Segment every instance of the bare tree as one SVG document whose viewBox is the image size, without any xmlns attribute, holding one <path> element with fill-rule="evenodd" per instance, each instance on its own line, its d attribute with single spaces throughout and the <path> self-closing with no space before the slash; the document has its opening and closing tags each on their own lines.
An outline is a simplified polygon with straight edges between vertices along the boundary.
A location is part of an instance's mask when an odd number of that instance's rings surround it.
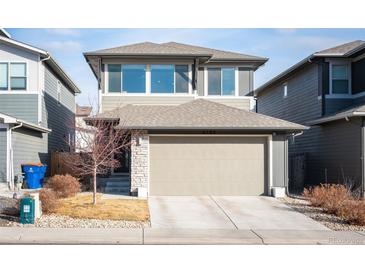
<svg viewBox="0 0 365 274">
<path fill-rule="evenodd" d="M 93 204 L 96 204 L 97 182 L 97 176 L 103 174 L 109 173 L 111 169 L 116 168 L 120 166 L 120 160 L 115 159 L 115 155 L 126 149 L 129 149 L 131 144 L 131 132 L 130 130 L 115 128 L 115 121 L 101 120 L 93 120 L 91 125 L 90 125 L 85 128 L 77 128 L 77 133 L 78 135 L 74 143 L 69 143 L 71 152 L 64 159 L 64 164 L 68 166 L 74 173 L 81 177 L 91 176 L 93 180 Z M 79 148 L 76 153 L 75 147 Z"/>
</svg>

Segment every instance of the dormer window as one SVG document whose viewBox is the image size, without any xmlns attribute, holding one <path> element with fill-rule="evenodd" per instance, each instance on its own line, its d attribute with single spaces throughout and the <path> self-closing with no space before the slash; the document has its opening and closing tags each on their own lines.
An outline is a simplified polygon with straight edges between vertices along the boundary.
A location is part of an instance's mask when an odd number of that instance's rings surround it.
<svg viewBox="0 0 365 274">
<path fill-rule="evenodd" d="M 346 63 L 334 63 L 332 64 L 331 65 L 331 73 L 330 75 L 331 79 L 330 84 L 331 86 L 330 91 L 331 89 L 331 94 L 349 94 L 350 90 L 350 69 L 348 64 Z"/>
</svg>

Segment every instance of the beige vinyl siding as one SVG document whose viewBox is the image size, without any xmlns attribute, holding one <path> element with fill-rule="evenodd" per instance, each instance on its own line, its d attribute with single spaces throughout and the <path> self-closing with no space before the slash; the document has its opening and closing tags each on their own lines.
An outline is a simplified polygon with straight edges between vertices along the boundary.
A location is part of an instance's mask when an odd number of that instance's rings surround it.
<svg viewBox="0 0 365 274">
<path fill-rule="evenodd" d="M 160 95 L 156 96 L 151 95 L 139 96 L 134 96 L 126 95 L 128 96 L 118 95 L 109 95 L 105 96 L 102 96 L 102 111 L 105 112 L 110 111 L 116 108 L 121 107 L 127 104 L 152 105 L 177 105 L 189 102 L 189 101 L 194 100 L 195 97 L 191 95 L 180 96 L 176 95 L 164 96 Z M 223 97 L 219 98 L 215 97 L 214 98 L 204 97 L 197 97 L 202 98 L 215 102 L 224 104 L 229 106 L 243 109 L 250 110 L 250 97 L 244 97 L 240 98 L 236 97 L 232 98 Z"/>
<path fill-rule="evenodd" d="M 204 137 L 188 136 L 150 136 L 150 195 L 262 195 L 267 193 L 267 173 L 266 175 L 267 165 L 266 148 L 267 138 L 263 137 L 235 137 L 227 136 L 223 137 L 209 136 Z"/>
<path fill-rule="evenodd" d="M 249 111 L 250 109 L 250 99 L 246 97 L 240 98 L 242 97 L 226 98 L 224 97 L 220 98 L 216 98 L 218 97 L 213 98 L 205 97 L 204 99 L 223 104 L 233 107 L 243 109 Z"/>
</svg>

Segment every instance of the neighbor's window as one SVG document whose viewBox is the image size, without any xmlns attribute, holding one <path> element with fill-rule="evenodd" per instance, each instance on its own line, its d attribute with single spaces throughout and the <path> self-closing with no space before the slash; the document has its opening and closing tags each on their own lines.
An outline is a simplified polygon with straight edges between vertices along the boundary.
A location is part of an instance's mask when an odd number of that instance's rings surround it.
<svg viewBox="0 0 365 274">
<path fill-rule="evenodd" d="M 26 74 L 26 63 L 10 63 L 10 84 L 11 90 L 26 90 L 27 75 Z"/>
<path fill-rule="evenodd" d="M 132 93 L 145 93 L 146 89 L 146 65 L 122 65 L 122 90 L 123 92 Z"/>
<path fill-rule="evenodd" d="M 234 95 L 235 93 L 235 68 L 231 67 L 227 68 L 208 68 L 208 95 Z"/>
<path fill-rule="evenodd" d="M 288 94 L 288 86 L 286 82 L 284 85 L 283 83 L 283 97 L 286 98 Z"/>
<path fill-rule="evenodd" d="M 174 65 L 151 65 L 151 93 L 174 93 Z"/>
<path fill-rule="evenodd" d="M 349 76 L 348 65 L 332 65 L 332 94 L 348 94 L 349 92 Z"/>
<path fill-rule="evenodd" d="M 0 90 L 8 90 L 8 64 L 6 63 L 0 63 Z"/>
</svg>

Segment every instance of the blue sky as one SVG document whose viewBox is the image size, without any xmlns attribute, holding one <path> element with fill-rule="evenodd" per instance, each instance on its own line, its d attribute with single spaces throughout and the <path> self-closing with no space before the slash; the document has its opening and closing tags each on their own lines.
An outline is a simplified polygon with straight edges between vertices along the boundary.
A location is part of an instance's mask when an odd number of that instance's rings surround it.
<svg viewBox="0 0 365 274">
<path fill-rule="evenodd" d="M 82 94 L 77 97 L 77 102 L 83 104 L 95 102 L 97 91 L 96 80 L 84 58 L 82 52 L 147 41 L 156 42 L 164 42 L 173 41 L 225 50 L 228 50 L 271 58 L 266 65 L 258 69 L 255 75 L 255 87 L 259 86 L 285 69 L 314 52 L 343 43 L 358 39 L 365 40 L 365 29 L 5 29 L 11 34 L 12 38 L 41 48 L 50 52 L 82 90 Z"/>
</svg>

